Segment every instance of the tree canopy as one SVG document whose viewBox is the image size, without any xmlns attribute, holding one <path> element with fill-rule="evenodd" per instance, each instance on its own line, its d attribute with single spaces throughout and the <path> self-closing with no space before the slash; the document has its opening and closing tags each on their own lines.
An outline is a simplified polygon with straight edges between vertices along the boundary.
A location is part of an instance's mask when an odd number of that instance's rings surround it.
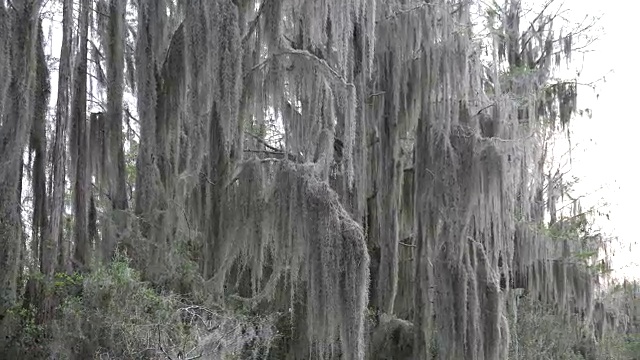
<svg viewBox="0 0 640 360">
<path fill-rule="evenodd" d="M 637 292 L 626 291 L 627 296 L 603 296 L 596 290 L 609 260 L 600 256 L 607 240 L 590 230 L 589 210 L 583 210 L 562 173 L 550 171 L 548 147 L 578 116 L 578 79 L 558 79 L 557 69 L 572 60 L 572 54 L 590 43 L 589 24 L 568 24 L 552 0 L 535 9 L 524 9 L 520 0 L 488 3 L 471 0 L 80 0 L 0 0 L 0 354 L 23 354 L 26 348 L 36 357 L 168 358 L 345 359 L 526 359 L 544 355 L 535 348 L 546 334 L 529 330 L 543 326 L 565 329 L 567 340 L 545 348 L 547 358 L 587 359 L 624 355 L 609 334 L 638 334 Z M 60 39 L 61 49 L 51 49 L 52 38 Z"/>
</svg>

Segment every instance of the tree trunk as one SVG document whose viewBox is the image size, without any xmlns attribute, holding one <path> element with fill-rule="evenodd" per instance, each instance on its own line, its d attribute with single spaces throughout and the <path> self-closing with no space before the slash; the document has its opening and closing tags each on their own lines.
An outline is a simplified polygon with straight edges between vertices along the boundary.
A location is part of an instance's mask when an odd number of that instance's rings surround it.
<svg viewBox="0 0 640 360">
<path fill-rule="evenodd" d="M 42 266 L 43 258 L 55 253 L 48 252 L 43 248 L 47 230 L 48 212 L 46 186 L 46 115 L 50 93 L 49 76 L 43 45 L 42 23 L 38 30 L 37 66 L 36 73 L 36 86 L 34 100 L 34 108 L 33 127 L 31 133 L 30 148 L 35 154 L 33 166 L 33 175 L 32 182 L 34 201 L 34 205 L 32 220 L 32 255 L 35 259 L 39 259 L 40 266 Z"/>
<path fill-rule="evenodd" d="M 11 78 L 11 72 L 10 51 L 11 47 L 10 36 L 1 36 L 0 39 L 0 125 L 2 125 L 4 120 L 3 115 L 8 102 L 7 93 Z M 11 34 L 11 25 L 9 19 L 9 15 L 3 1 L 0 1 L 0 34 Z"/>
<path fill-rule="evenodd" d="M 122 130 L 123 102 L 124 76 L 124 55 L 125 37 L 124 24 L 126 4 L 126 0 L 111 0 L 109 17 L 107 53 L 107 74 L 108 78 L 107 101 L 107 119 L 110 137 L 110 149 L 108 149 L 110 157 L 109 178 L 109 186 L 108 190 L 111 203 L 112 216 L 115 224 L 115 233 L 106 232 L 103 238 L 102 247 L 103 261 L 107 261 L 111 258 L 116 247 L 127 228 L 126 214 L 124 212 L 128 206 L 126 187 L 126 177 Z"/>
<path fill-rule="evenodd" d="M 50 189 L 52 201 L 48 235 L 44 247 L 44 251 L 52 255 L 43 258 L 42 271 L 46 276 L 52 276 L 55 270 L 68 271 L 69 265 L 65 255 L 60 254 L 68 254 L 69 242 L 65 241 L 62 236 L 65 186 L 66 142 L 66 134 L 68 121 L 69 99 L 69 87 L 71 76 L 71 50 L 73 15 L 73 0 L 64 0 L 63 7 L 63 23 L 62 44 L 60 54 L 60 63 L 58 71 L 58 86 L 55 119 L 55 133 L 52 156 L 52 172 Z M 63 259 L 60 263 L 58 257 Z"/>
<path fill-rule="evenodd" d="M 157 270 L 157 258 L 161 241 L 158 237 L 163 235 L 158 228 L 157 214 L 159 200 L 160 178 L 157 163 L 156 124 L 157 80 L 157 52 L 159 48 L 157 34 L 162 32 L 157 29 L 162 26 L 158 24 L 158 2 L 151 0 L 139 1 L 138 20 L 138 28 L 136 50 L 136 66 L 138 90 L 138 111 L 140 118 L 140 141 L 136 167 L 135 213 L 140 219 L 141 236 L 148 240 L 151 246 L 136 251 L 148 250 L 143 256 L 136 256 L 137 260 L 145 264 L 145 278 Z"/>
<path fill-rule="evenodd" d="M 12 9 L 7 11 L 0 7 L 0 28 L 11 29 L 1 37 L 13 40 L 10 51 L 2 54 L 0 63 L 10 64 L 12 75 L 6 96 L 1 102 L 7 104 L 1 114 L 0 139 L 0 336 L 0 350 L 5 339 L 5 327 L 4 321 L 8 309 L 15 304 L 17 297 L 21 250 L 23 243 L 23 234 L 21 220 L 21 207 L 22 155 L 28 140 L 32 123 L 32 106 L 37 60 L 36 52 L 37 16 L 40 6 L 40 1 L 31 2 L 14 1 Z"/>
<path fill-rule="evenodd" d="M 90 256 L 91 246 L 88 231 L 89 178 L 88 153 L 88 137 L 86 113 L 87 95 L 87 58 L 89 15 L 91 8 L 91 0 L 83 0 L 80 7 L 79 30 L 79 52 L 77 58 L 72 115 L 72 130 L 71 139 L 73 152 L 71 156 L 77 160 L 71 162 L 75 165 L 74 190 L 74 202 L 75 218 L 74 231 L 75 249 L 73 259 L 74 267 L 82 269 L 87 267 Z"/>
</svg>

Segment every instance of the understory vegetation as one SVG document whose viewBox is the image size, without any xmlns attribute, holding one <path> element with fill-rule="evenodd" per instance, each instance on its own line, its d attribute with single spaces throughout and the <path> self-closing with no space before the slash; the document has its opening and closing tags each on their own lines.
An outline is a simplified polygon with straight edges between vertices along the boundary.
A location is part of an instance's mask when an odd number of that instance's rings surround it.
<svg viewBox="0 0 640 360">
<path fill-rule="evenodd" d="M 407 0 L 0 0 L 0 359 L 391 359 L 486 360 L 509 359 L 635 360 L 640 356 L 640 286 L 636 281 L 613 281 L 608 249 L 612 239 L 596 227 L 600 209 L 583 207 L 562 161 L 572 154 L 555 154 L 554 146 L 571 142 L 571 124 L 592 113 L 576 100 L 585 81 L 565 76 L 575 57 L 592 43 L 595 18 L 572 22 L 559 2 Z"/>
</svg>

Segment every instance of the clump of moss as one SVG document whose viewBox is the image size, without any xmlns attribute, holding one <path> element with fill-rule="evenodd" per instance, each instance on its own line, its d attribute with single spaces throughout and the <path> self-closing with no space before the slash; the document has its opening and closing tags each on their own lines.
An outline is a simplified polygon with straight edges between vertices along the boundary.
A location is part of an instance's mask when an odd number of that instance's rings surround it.
<svg viewBox="0 0 640 360">
<path fill-rule="evenodd" d="M 413 359 L 414 326 L 408 321 L 392 317 L 385 314 L 381 314 L 379 323 L 373 330 L 369 343 L 369 358 L 381 360 L 388 359 Z"/>
</svg>

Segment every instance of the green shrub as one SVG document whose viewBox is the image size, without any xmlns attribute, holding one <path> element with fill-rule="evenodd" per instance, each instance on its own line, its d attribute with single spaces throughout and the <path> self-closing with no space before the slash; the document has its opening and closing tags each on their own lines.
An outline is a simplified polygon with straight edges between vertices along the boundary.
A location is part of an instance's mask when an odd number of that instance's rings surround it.
<svg viewBox="0 0 640 360">
<path fill-rule="evenodd" d="M 58 311 L 58 315 L 52 325 L 51 334 L 50 350 L 54 356 L 62 358 L 91 358 L 97 354 L 107 355 L 112 358 L 152 358 L 158 351 L 177 352 L 181 349 L 194 346 L 196 342 L 184 327 L 176 310 L 179 306 L 177 299 L 169 294 L 158 294 L 148 284 L 141 281 L 138 273 L 130 267 L 126 259 L 120 258 L 107 267 L 98 267 L 83 277 L 56 277 L 55 289 L 62 289 L 76 286 L 82 280 L 81 289 L 73 296 L 71 291 L 61 302 Z"/>
<path fill-rule="evenodd" d="M 624 346 L 626 353 L 631 360 L 640 360 L 640 333 L 633 334 L 629 334 L 624 337 Z"/>
<path fill-rule="evenodd" d="M 71 274 L 59 273 L 48 279 L 37 273 L 29 277 L 24 302 L 8 311 L 4 324 L 10 328 L 7 348 L 0 349 L 0 358 L 21 359 L 154 359 L 179 358 L 178 354 L 188 357 L 214 358 L 263 359 L 267 357 L 273 340 L 276 336 L 275 321 L 277 314 L 259 316 L 241 307 L 237 309 L 216 306 L 217 310 L 211 310 L 202 304 L 187 303 L 175 293 L 159 291 L 156 286 L 142 280 L 140 274 L 132 268 L 127 258 L 119 257 L 107 266 L 98 266 L 83 274 L 75 273 Z M 193 273 L 193 269 L 185 268 L 175 277 Z"/>
<path fill-rule="evenodd" d="M 224 358 L 230 356 L 239 356 L 243 359 L 262 358 L 268 351 L 273 335 L 273 317 L 249 316 L 238 312 L 219 310 L 213 311 L 201 305 L 185 304 L 174 293 L 160 293 L 148 283 L 141 280 L 140 274 L 131 267 L 125 258 L 117 258 L 109 267 L 98 267 L 83 277 L 62 277 L 56 281 L 56 288 L 66 289 L 66 296 L 61 303 L 50 331 L 49 351 L 54 358 L 69 359 L 111 358 L 132 359 L 178 358 L 178 354 L 200 355 L 204 358 Z M 76 291 L 71 290 L 81 281 L 81 288 Z"/>
<path fill-rule="evenodd" d="M 16 306 L 8 310 L 6 315 L 8 319 L 4 324 L 13 330 L 13 335 L 9 340 L 9 348 L 4 350 L 0 350 L 0 354 L 5 350 L 5 354 L 9 358 L 23 358 L 24 354 L 29 354 L 36 357 L 44 356 L 46 349 L 44 345 L 45 332 L 45 328 L 37 323 L 37 309 L 30 305 L 25 308 L 24 306 Z"/>
<path fill-rule="evenodd" d="M 510 359 L 569 360 L 584 360 L 577 348 L 580 336 L 576 327 L 571 323 L 553 313 L 552 309 L 537 301 L 533 301 L 527 297 L 523 297 L 518 300 L 517 315 L 517 322 L 511 319 L 511 333 Z"/>
<path fill-rule="evenodd" d="M 517 322 L 512 315 L 510 320 L 511 334 L 510 359 L 537 360 L 631 360 L 635 359 L 632 354 L 640 354 L 629 349 L 632 342 L 625 342 L 625 337 L 615 333 L 607 333 L 603 338 L 596 341 L 588 327 L 574 316 L 557 313 L 552 306 L 545 305 L 538 301 L 533 300 L 525 296 L 518 300 L 517 313 Z"/>
</svg>

